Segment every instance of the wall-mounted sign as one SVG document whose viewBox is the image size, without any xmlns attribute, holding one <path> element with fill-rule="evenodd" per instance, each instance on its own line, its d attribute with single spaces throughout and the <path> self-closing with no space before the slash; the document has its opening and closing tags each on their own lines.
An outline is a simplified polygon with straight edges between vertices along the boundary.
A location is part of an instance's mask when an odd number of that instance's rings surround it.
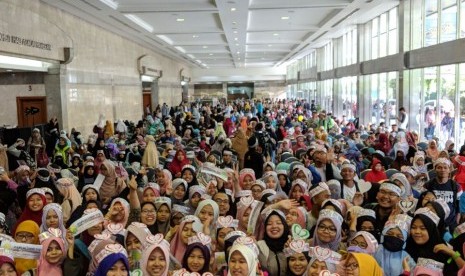
<svg viewBox="0 0 465 276">
<path fill-rule="evenodd" d="M 51 44 L 37 41 L 31 39 L 23 38 L 21 37 L 0 32 L 0 41 L 7 42 L 11 43 L 39 49 L 51 51 L 53 49 L 52 48 Z"/>
</svg>

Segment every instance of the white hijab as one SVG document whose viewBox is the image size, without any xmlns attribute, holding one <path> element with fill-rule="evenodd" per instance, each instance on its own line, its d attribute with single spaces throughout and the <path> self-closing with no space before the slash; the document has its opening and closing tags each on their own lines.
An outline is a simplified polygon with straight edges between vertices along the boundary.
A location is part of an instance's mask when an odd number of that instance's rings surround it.
<svg viewBox="0 0 465 276">
<path fill-rule="evenodd" d="M 229 252 L 229 256 L 228 260 L 230 260 L 232 255 L 235 251 L 239 251 L 242 256 L 246 259 L 248 267 L 248 276 L 253 276 L 257 275 L 257 272 L 256 272 L 258 260 L 256 255 L 255 254 L 252 249 L 245 245 L 235 243 Z M 227 276 L 231 276 L 231 273 L 229 269 L 228 272 Z"/>
</svg>

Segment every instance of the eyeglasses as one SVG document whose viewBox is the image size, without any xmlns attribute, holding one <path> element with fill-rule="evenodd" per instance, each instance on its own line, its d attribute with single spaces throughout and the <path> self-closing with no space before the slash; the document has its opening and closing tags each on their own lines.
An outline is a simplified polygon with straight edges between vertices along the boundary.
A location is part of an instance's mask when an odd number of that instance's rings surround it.
<svg viewBox="0 0 465 276">
<path fill-rule="evenodd" d="M 345 269 L 348 270 L 355 270 L 359 268 L 359 266 L 357 262 L 353 262 L 353 263 L 345 265 Z"/>
<path fill-rule="evenodd" d="M 324 232 L 328 232 L 332 234 L 336 233 L 337 231 L 338 230 L 334 227 L 324 225 L 320 224 L 321 225 L 318 225 L 317 229 L 319 230 L 317 231 Z"/>
<path fill-rule="evenodd" d="M 141 213 L 146 214 L 153 214 L 157 212 L 154 210 L 142 210 Z"/>
<path fill-rule="evenodd" d="M 389 196 L 391 198 L 395 198 L 399 196 L 396 193 L 392 192 L 388 192 L 384 190 L 379 190 L 379 194 L 384 196 L 385 195 Z"/>
<path fill-rule="evenodd" d="M 351 242 L 350 240 L 350 245 L 353 246 L 357 246 L 363 249 L 366 249 L 367 248 L 367 244 L 363 242 L 359 242 L 354 239 Z"/>
<path fill-rule="evenodd" d="M 29 233 L 20 233 L 16 235 L 16 238 L 20 240 L 30 240 L 34 238 L 34 235 Z"/>
<path fill-rule="evenodd" d="M 218 205 L 224 204 L 228 204 L 230 202 L 228 201 L 230 200 L 226 199 L 223 200 L 219 198 L 214 200 Z"/>
</svg>

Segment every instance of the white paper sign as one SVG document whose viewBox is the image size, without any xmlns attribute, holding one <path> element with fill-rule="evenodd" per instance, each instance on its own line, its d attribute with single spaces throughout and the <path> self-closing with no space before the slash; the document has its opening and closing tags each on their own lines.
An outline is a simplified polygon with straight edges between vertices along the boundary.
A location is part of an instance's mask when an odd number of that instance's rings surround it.
<svg viewBox="0 0 465 276">
<path fill-rule="evenodd" d="M 85 215 L 70 225 L 69 229 L 75 236 L 94 226 L 95 225 L 104 221 L 104 217 L 101 211 L 99 210 Z"/>
<path fill-rule="evenodd" d="M 42 248 L 42 245 L 29 244 L 5 241 L 3 242 L 2 243 L 1 248 L 6 248 L 4 249 L 10 250 L 14 258 L 33 259 L 39 259 Z"/>
<path fill-rule="evenodd" d="M 98 175 L 95 180 L 93 184 L 93 185 L 97 191 L 99 191 L 101 186 L 102 186 L 103 182 L 105 178 L 105 176 L 101 174 L 98 174 Z"/>
</svg>

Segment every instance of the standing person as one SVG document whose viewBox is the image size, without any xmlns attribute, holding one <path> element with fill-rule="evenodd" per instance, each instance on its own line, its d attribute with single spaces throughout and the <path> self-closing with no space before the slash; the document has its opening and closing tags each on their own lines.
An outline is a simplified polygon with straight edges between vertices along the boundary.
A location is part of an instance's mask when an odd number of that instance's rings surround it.
<svg viewBox="0 0 465 276">
<path fill-rule="evenodd" d="M 264 160 L 263 155 L 256 150 L 258 146 L 258 139 L 254 136 L 252 136 L 252 137 L 248 139 L 248 145 L 249 149 L 245 155 L 244 158 L 244 168 L 250 168 L 254 170 L 256 178 L 261 178 L 263 173 L 263 168 Z"/>
<path fill-rule="evenodd" d="M 438 158 L 434 163 L 434 169 L 436 173 L 436 177 L 425 183 L 424 188 L 434 193 L 437 199 L 441 199 L 445 201 L 450 208 L 450 212 L 449 216 L 445 220 L 445 224 L 449 226 L 449 230 L 452 232 L 455 228 L 457 224 L 456 216 L 459 212 L 459 201 L 462 191 L 460 185 L 450 178 L 451 167 L 451 163 L 448 159 L 444 158 Z"/>
<path fill-rule="evenodd" d="M 408 115 L 404 107 L 400 107 L 402 108 L 399 108 L 399 115 L 397 118 L 397 119 L 399 123 L 399 131 L 406 131 L 408 126 Z"/>
</svg>

